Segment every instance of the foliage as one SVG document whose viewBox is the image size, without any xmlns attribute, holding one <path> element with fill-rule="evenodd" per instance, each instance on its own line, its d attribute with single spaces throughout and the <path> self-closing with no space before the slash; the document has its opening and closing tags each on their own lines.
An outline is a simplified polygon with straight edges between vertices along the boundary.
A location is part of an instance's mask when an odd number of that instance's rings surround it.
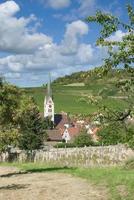
<svg viewBox="0 0 134 200">
<path fill-rule="evenodd" d="M 85 85 L 90 86 L 90 84 L 93 82 L 100 81 L 104 82 L 102 81 L 108 82 L 112 81 L 113 77 L 121 79 L 121 78 L 128 79 L 129 79 L 130 75 L 126 70 L 120 69 L 117 70 L 115 69 L 112 70 L 107 73 L 107 76 L 104 77 L 103 74 L 104 68 L 102 67 L 94 67 L 96 68 L 87 71 L 83 71 L 72 73 L 71 75 L 67 75 L 63 77 L 57 78 L 57 79 L 53 81 L 53 86 L 56 85 L 67 85 L 73 83 L 85 83 Z"/>
<path fill-rule="evenodd" d="M 104 120 L 104 125 L 103 129 L 99 132 L 101 140 L 105 144 L 115 144 L 119 142 L 124 143 L 128 143 L 132 148 L 134 144 L 133 140 L 134 134 L 133 130 L 125 126 L 125 121 L 128 116 L 133 116 L 134 110 L 134 104 L 133 100 L 134 96 L 134 66 L 133 68 L 134 62 L 134 11 L 131 5 L 127 5 L 127 9 L 128 13 L 129 21 L 127 24 L 123 22 L 118 18 L 110 14 L 102 13 L 101 11 L 97 11 L 95 16 L 91 16 L 87 17 L 86 22 L 93 22 L 98 23 L 101 27 L 100 36 L 97 40 L 96 44 L 102 47 L 107 48 L 108 52 L 108 57 L 104 59 L 104 64 L 100 67 L 99 72 L 102 76 L 104 76 L 116 69 L 117 72 L 119 72 L 119 78 L 117 81 L 116 86 L 122 93 L 126 97 L 125 101 L 127 106 L 123 109 L 118 109 L 114 110 L 104 105 L 99 106 L 100 111 L 103 116 Z M 123 30 L 125 33 L 121 40 L 115 41 L 111 41 L 110 36 L 118 30 Z M 129 74 L 129 78 L 125 79 L 125 77 L 121 77 L 120 74 L 121 70 L 119 69 L 122 68 L 125 73 Z M 97 106 L 99 103 L 94 102 Z M 102 97 L 107 97 L 102 95 Z"/>
<path fill-rule="evenodd" d="M 106 125 L 103 125 L 99 132 L 97 133 L 99 137 L 99 141 L 102 146 L 102 144 L 105 145 L 114 145 L 120 143 L 124 143 L 128 145 L 129 147 L 134 148 L 134 129 L 133 125 L 127 125 L 123 123 L 122 125 L 120 122 L 113 122 L 115 123 L 110 123 Z"/>
<path fill-rule="evenodd" d="M 45 131 L 44 132 L 45 127 L 45 123 L 43 121 L 41 117 L 38 109 L 33 99 L 31 98 L 25 98 L 25 96 L 23 96 L 20 103 L 20 107 L 17 111 L 16 120 L 19 124 L 20 130 L 21 135 L 19 139 L 19 147 L 22 149 L 32 150 L 33 149 L 38 149 L 43 144 Z"/>
<path fill-rule="evenodd" d="M 129 4 L 127 7 L 129 21 L 128 25 L 122 22 L 116 17 L 109 14 L 102 13 L 101 11 L 97 11 L 95 16 L 90 16 L 87 18 L 87 22 L 95 22 L 99 24 L 102 28 L 100 32 L 100 36 L 97 41 L 97 45 L 108 48 L 108 56 L 109 57 L 104 60 L 104 65 L 100 68 L 100 72 L 104 75 L 112 69 L 120 67 L 124 68 L 125 72 L 130 74 L 129 80 L 124 80 L 123 86 L 122 89 L 126 94 L 131 95 L 129 94 L 133 91 L 134 79 L 134 68 L 133 70 L 134 59 L 133 54 L 134 56 L 134 47 L 133 49 L 134 41 L 134 13 L 133 9 Z M 125 34 L 124 35 L 120 41 L 111 41 L 109 38 L 114 32 L 121 29 L 121 28 L 125 30 Z"/>
<path fill-rule="evenodd" d="M 94 144 L 93 143 L 92 139 L 90 135 L 86 133 L 87 132 L 83 130 L 79 135 L 75 137 L 74 142 L 74 144 L 78 147 L 90 146 Z"/>
<path fill-rule="evenodd" d="M 65 141 L 62 143 L 57 144 L 56 143 L 55 148 L 69 148 L 78 147 L 91 146 L 96 145 L 92 140 L 92 139 L 90 135 L 86 133 L 86 130 L 82 130 L 80 134 L 74 138 L 74 141 L 70 143 L 65 143 Z"/>
<path fill-rule="evenodd" d="M 8 148 L 11 146 L 17 146 L 18 144 L 18 140 L 20 135 L 18 130 L 14 128 L 11 127 L 7 129 L 6 127 L 6 129 L 2 129 L 2 128 L 1 126 L 0 135 L 0 152 L 3 152 L 7 150 L 8 152 Z"/>
<path fill-rule="evenodd" d="M 51 122 L 51 117 L 47 117 L 44 119 L 45 129 L 53 129 L 54 127 L 54 125 L 52 121 Z"/>
<path fill-rule="evenodd" d="M 22 148 L 23 149 L 27 149 L 31 150 L 35 148 L 39 148 L 42 144 L 44 139 L 44 129 L 45 123 L 41 118 L 38 108 L 34 101 L 31 97 L 27 97 L 22 90 L 6 82 L 1 78 L 0 81 L 0 87 L 1 91 L 0 96 L 0 128 L 1 126 L 0 138 L 1 142 L 0 146 L 0 151 L 2 151 L 6 149 L 9 145 L 18 146 Z"/>
<path fill-rule="evenodd" d="M 16 109 L 19 105 L 20 101 L 20 97 L 22 93 L 21 90 L 20 90 L 15 86 L 11 85 L 7 83 L 1 78 L 0 91 L 0 106 L 1 104 L 0 109 L 0 123 L 1 127 L 3 125 L 7 125 L 11 123 L 13 124 L 14 122 L 14 118 L 16 110 Z"/>
<path fill-rule="evenodd" d="M 119 123 L 116 127 L 115 124 L 111 124 L 107 126 L 105 126 L 101 129 L 100 130 L 98 133 L 99 139 L 100 144 L 103 145 L 115 145 L 119 143 L 122 143 L 122 129 L 118 127 Z"/>
<path fill-rule="evenodd" d="M 127 128 L 126 135 L 126 141 L 128 145 L 130 148 L 134 149 L 134 126 L 131 126 Z"/>
<path fill-rule="evenodd" d="M 76 147 L 76 144 L 72 143 L 67 143 L 63 142 L 65 143 L 59 143 L 54 146 L 56 148 L 71 148 Z"/>
<path fill-rule="evenodd" d="M 80 71 L 82 72 L 77 72 L 70 75 L 67 75 L 63 77 L 60 77 L 53 81 L 53 84 L 55 85 L 59 84 L 58 85 L 60 84 L 61 85 L 66 85 L 72 83 L 79 82 L 83 82 L 83 79 L 84 75 L 88 72 L 84 72 Z"/>
</svg>

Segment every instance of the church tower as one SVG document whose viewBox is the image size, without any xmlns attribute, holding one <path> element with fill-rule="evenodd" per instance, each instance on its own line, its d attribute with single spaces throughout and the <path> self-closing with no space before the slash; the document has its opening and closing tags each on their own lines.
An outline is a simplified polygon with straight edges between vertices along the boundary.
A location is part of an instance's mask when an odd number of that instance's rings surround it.
<svg viewBox="0 0 134 200">
<path fill-rule="evenodd" d="M 50 74 L 49 76 L 49 81 L 48 81 L 46 94 L 44 102 L 44 118 L 49 117 L 50 117 L 51 120 L 54 124 L 54 103 L 52 97 L 51 83 Z"/>
</svg>

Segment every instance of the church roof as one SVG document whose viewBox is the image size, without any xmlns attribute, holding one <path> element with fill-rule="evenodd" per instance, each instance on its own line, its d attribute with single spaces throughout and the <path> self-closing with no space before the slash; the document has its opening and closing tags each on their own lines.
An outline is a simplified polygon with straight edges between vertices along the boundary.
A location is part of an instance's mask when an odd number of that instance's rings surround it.
<svg viewBox="0 0 134 200">
<path fill-rule="evenodd" d="M 46 95 L 46 100 L 47 100 L 51 97 L 52 99 L 52 91 L 51 86 L 51 82 L 50 73 L 49 75 L 49 79 L 47 84 Z"/>
<path fill-rule="evenodd" d="M 60 130 L 46 130 L 46 132 L 48 136 L 48 141 L 62 141 L 62 136 Z"/>
</svg>

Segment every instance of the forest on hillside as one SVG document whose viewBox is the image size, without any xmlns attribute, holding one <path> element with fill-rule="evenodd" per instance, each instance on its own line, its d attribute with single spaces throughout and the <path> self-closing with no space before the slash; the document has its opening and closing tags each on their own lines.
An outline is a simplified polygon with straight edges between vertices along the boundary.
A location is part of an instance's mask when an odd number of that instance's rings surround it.
<svg viewBox="0 0 134 200">
<path fill-rule="evenodd" d="M 133 73 L 126 72 L 126 70 L 122 69 L 113 69 L 107 73 L 108 74 L 103 73 L 103 68 L 101 67 L 97 67 L 93 69 L 92 70 L 76 72 L 71 74 L 72 75 L 65 75 L 64 77 L 60 77 L 53 81 L 53 84 L 56 85 L 67 85 L 71 83 L 83 83 L 88 86 L 91 82 L 91 81 L 95 82 L 100 81 L 105 83 L 109 82 L 116 83 L 118 81 L 122 82 L 125 78 L 125 80 L 128 79 L 129 81 L 130 76 L 133 76 L 134 78 L 134 69 L 132 69 L 133 71 Z"/>
</svg>

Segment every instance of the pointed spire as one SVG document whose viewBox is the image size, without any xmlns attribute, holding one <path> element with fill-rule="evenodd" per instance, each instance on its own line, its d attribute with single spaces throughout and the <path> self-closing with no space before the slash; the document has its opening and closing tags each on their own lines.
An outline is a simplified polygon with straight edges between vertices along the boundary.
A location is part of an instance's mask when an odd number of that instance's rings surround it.
<svg viewBox="0 0 134 200">
<path fill-rule="evenodd" d="M 47 86 L 47 96 L 49 97 L 50 96 L 51 97 L 52 96 L 51 85 L 51 76 L 49 72 L 49 78 Z"/>
</svg>

